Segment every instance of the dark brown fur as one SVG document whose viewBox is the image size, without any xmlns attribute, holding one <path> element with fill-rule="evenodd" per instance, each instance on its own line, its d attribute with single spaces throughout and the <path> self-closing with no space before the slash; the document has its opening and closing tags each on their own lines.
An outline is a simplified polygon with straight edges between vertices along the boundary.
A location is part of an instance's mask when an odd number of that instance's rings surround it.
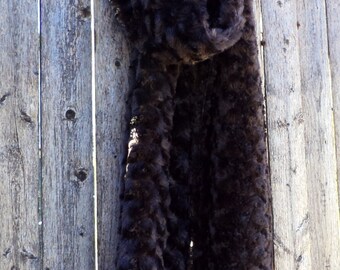
<svg viewBox="0 0 340 270">
<path fill-rule="evenodd" d="M 263 110 L 257 55 L 257 50 L 251 0 L 148 0 L 114 0 L 114 4 L 119 9 L 118 16 L 128 31 L 131 40 L 138 52 L 135 87 L 132 93 L 131 108 L 131 132 L 122 200 L 121 238 L 118 251 L 117 270 L 133 269 L 156 270 L 163 269 L 190 270 L 268 270 L 272 269 L 271 217 L 270 211 Z"/>
</svg>

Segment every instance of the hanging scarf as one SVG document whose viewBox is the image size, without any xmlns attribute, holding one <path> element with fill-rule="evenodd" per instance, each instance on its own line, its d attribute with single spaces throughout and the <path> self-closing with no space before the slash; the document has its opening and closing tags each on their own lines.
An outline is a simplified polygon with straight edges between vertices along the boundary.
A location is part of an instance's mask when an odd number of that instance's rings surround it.
<svg viewBox="0 0 340 270">
<path fill-rule="evenodd" d="M 253 7 L 252 0 L 172 0 L 114 0 L 119 19 L 123 23 L 137 54 L 134 64 L 136 77 L 130 101 L 131 107 L 130 135 L 124 184 L 121 200 L 120 236 L 117 260 L 117 270 L 158 270 L 163 269 L 192 270 L 267 270 L 272 269 L 272 244 L 270 194 L 267 165 L 263 105 L 263 97 L 261 89 Z"/>
</svg>

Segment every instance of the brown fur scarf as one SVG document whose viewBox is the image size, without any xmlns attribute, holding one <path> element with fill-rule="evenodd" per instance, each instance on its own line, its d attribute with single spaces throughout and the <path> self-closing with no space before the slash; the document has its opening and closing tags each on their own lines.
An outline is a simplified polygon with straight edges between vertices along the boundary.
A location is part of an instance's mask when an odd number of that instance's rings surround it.
<svg viewBox="0 0 340 270">
<path fill-rule="evenodd" d="M 271 217 L 264 128 L 263 99 L 261 91 L 252 0 L 113 0 L 118 12 L 118 18 L 122 21 L 137 52 L 135 83 L 131 97 L 130 135 L 123 192 L 121 198 L 121 225 L 117 264 L 118 270 L 232 270 L 272 270 L 272 248 Z"/>
</svg>

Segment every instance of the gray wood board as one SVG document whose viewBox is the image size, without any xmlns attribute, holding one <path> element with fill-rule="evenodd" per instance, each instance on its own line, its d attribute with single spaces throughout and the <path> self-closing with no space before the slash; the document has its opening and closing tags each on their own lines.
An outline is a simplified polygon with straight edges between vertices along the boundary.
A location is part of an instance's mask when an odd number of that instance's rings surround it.
<svg viewBox="0 0 340 270">
<path fill-rule="evenodd" d="M 333 102 L 334 124 L 336 139 L 335 138 L 336 146 L 337 168 L 338 190 L 339 196 L 340 196 L 339 189 L 339 183 L 340 161 L 340 30 L 340 18 L 339 14 L 340 8 L 340 1 L 336 0 L 326 0 L 327 23 L 328 45 L 330 61 L 331 76 L 332 82 Z M 340 197 L 338 199 L 340 202 Z"/>
<path fill-rule="evenodd" d="M 42 117 L 42 161 L 43 209 L 44 269 L 62 270 L 67 269 L 94 269 L 94 218 L 93 200 L 94 193 L 93 184 L 92 147 L 91 88 L 91 28 L 90 1 L 70 1 L 66 0 L 58 1 L 49 0 L 41 2 L 41 55 L 42 63 L 41 67 Z"/>
<path fill-rule="evenodd" d="M 38 169 L 39 163 L 38 140 L 38 88 L 39 48 L 37 1 L 15 0 L 11 1 L 0 1 L 0 110 L 0 195 L 1 199 L 0 210 L 0 253 L 0 269 L 39 269 L 39 245 L 38 184 L 39 178 Z"/>
<path fill-rule="evenodd" d="M 114 19 L 114 10 L 112 4 L 107 0 L 99 0 L 95 6 L 95 38 L 96 42 L 95 46 L 96 72 L 96 105 L 97 173 L 98 197 L 98 239 L 99 269 L 112 269 L 116 256 L 120 206 L 118 201 L 120 192 L 121 183 L 124 173 L 124 161 L 126 154 L 125 144 L 128 119 L 126 117 L 126 104 L 129 85 L 129 69 L 130 61 L 128 45 L 122 31 L 123 30 Z"/>
<path fill-rule="evenodd" d="M 274 229 L 275 261 L 276 269 L 284 270 L 299 269 L 338 269 L 340 263 L 339 252 L 340 248 L 338 195 L 333 116 L 331 69 L 328 55 L 327 16 L 324 2 L 316 1 L 276 1 L 262 0 L 263 35 L 264 53 L 265 86 L 267 99 L 269 151 L 273 199 Z"/>
<path fill-rule="evenodd" d="M 297 1 L 297 12 L 299 24 L 299 48 L 302 97 L 304 112 L 305 138 L 306 144 L 305 149 L 308 186 L 308 196 L 311 237 L 312 269 L 339 269 L 340 263 L 340 224 L 338 198 L 335 141 L 333 116 L 332 83 L 330 69 L 327 26 L 327 15 L 325 1 L 313 0 Z"/>
</svg>

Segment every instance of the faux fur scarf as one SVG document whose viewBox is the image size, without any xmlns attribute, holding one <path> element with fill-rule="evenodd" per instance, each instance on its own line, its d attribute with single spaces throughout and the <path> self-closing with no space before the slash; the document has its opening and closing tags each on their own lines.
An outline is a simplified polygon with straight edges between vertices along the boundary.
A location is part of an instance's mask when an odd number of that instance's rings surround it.
<svg viewBox="0 0 340 270">
<path fill-rule="evenodd" d="M 118 270 L 158 270 L 162 269 L 183 270 L 272 270 L 272 241 L 270 200 L 266 153 L 263 102 L 259 73 L 258 56 L 252 0 L 113 0 L 118 12 L 118 18 L 122 21 L 137 52 L 135 85 L 131 97 L 130 135 L 124 184 L 121 200 L 121 225 L 117 264 Z"/>
</svg>

